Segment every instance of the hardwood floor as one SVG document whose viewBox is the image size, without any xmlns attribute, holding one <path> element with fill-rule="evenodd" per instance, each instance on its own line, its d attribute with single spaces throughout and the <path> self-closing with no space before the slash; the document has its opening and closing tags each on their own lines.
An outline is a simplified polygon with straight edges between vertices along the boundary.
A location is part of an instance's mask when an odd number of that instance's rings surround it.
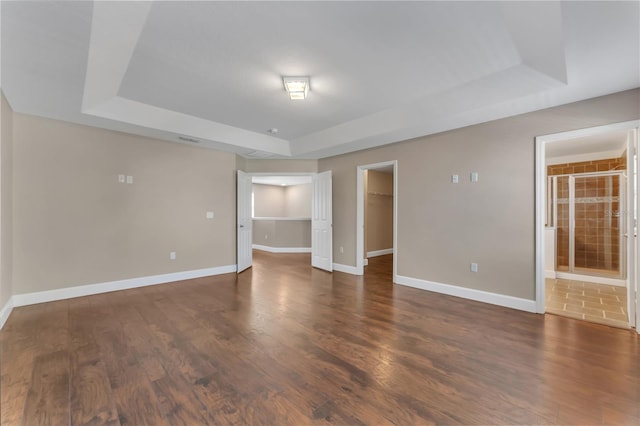
<svg viewBox="0 0 640 426">
<path fill-rule="evenodd" d="M 354 424 L 640 424 L 640 344 L 636 332 L 550 315 L 540 316 L 391 284 L 391 255 L 371 259 L 364 278 L 312 269 L 308 254 L 277 255 L 256 251 L 254 267 L 238 276 L 230 274 L 18 308 L 14 309 L 1 334 L 1 425 L 132 424 L 267 424 L 271 425 L 321 423 Z"/>
</svg>

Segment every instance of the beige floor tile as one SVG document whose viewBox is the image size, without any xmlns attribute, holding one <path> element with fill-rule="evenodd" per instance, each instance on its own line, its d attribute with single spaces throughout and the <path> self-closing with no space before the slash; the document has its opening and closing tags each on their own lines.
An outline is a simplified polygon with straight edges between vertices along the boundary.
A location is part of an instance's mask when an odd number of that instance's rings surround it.
<svg viewBox="0 0 640 426">
<path fill-rule="evenodd" d="M 546 288 L 546 310 L 550 313 L 600 323 L 617 327 L 628 328 L 628 318 L 626 314 L 626 288 L 601 284 L 559 279 L 549 279 L 545 280 Z"/>
</svg>

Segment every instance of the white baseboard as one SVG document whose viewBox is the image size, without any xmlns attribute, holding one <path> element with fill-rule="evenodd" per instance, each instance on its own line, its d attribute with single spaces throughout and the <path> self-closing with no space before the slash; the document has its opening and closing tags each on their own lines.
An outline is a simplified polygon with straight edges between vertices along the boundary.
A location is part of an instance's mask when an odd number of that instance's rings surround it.
<svg viewBox="0 0 640 426">
<path fill-rule="evenodd" d="M 624 287 L 626 287 L 626 280 L 620 279 L 611 278 L 595 276 L 578 274 L 574 273 L 562 272 L 556 271 L 555 278 L 586 282 L 603 284 Z"/>
<path fill-rule="evenodd" d="M 463 298 L 510 308 L 535 313 L 536 311 L 536 304 L 535 300 L 530 300 L 473 289 L 466 288 L 452 285 L 439 283 L 408 277 L 398 275 L 395 282 L 398 284 L 421 289 Z"/>
<path fill-rule="evenodd" d="M 286 248 L 279 247 L 275 247 L 253 244 L 252 247 L 254 249 L 265 251 L 273 253 L 311 253 L 311 247 L 284 247 Z"/>
<path fill-rule="evenodd" d="M 13 295 L 13 306 L 22 306 L 53 301 L 85 296 L 140 287 L 209 276 L 236 272 L 237 269 L 236 264 L 174 273 L 143 277 L 86 285 L 70 287 L 46 291 Z"/>
<path fill-rule="evenodd" d="M 369 262 L 368 258 L 365 258 L 363 261 L 363 265 L 366 266 L 368 266 Z"/>
<path fill-rule="evenodd" d="M 357 268 L 354 266 L 346 265 L 335 263 L 333 263 L 333 270 L 335 271 L 342 272 L 354 275 L 359 275 L 357 272 Z"/>
<path fill-rule="evenodd" d="M 378 250 L 367 252 L 367 257 L 375 257 L 384 255 L 393 254 L 394 250 L 393 248 L 391 248 L 387 249 Z"/>
<path fill-rule="evenodd" d="M 13 297 L 10 297 L 0 311 L 0 330 L 2 329 L 9 316 L 11 313 L 14 306 L 13 301 Z"/>
<path fill-rule="evenodd" d="M 556 272 L 552 270 L 545 270 L 545 278 L 549 278 L 554 279 L 556 278 Z"/>
</svg>

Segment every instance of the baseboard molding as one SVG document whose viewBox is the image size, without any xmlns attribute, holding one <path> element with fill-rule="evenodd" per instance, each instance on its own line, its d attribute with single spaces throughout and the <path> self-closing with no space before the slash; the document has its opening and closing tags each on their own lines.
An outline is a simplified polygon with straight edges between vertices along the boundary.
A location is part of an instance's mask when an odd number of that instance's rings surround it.
<svg viewBox="0 0 640 426">
<path fill-rule="evenodd" d="M 536 312 L 536 304 L 535 300 L 530 300 L 473 289 L 412 278 L 398 275 L 395 282 L 398 284 L 421 289 L 467 299 L 491 304 L 534 313 Z"/>
<path fill-rule="evenodd" d="M 230 265 L 173 273 L 143 277 L 122 280 L 64 288 L 47 291 L 18 294 L 13 296 L 13 306 L 22 306 L 91 295 L 147 286 L 171 282 L 191 279 L 236 272 L 238 266 L 234 265 Z"/>
<path fill-rule="evenodd" d="M 552 270 L 551 271 L 547 270 L 545 270 L 545 278 L 555 279 L 556 277 L 556 272 Z"/>
<path fill-rule="evenodd" d="M 387 249 L 378 250 L 367 252 L 367 258 L 380 256 L 384 255 L 393 254 L 394 250 L 393 248 L 391 248 Z"/>
<path fill-rule="evenodd" d="M 363 261 L 363 265 L 366 266 L 368 266 L 369 262 L 368 258 L 365 258 Z"/>
<path fill-rule="evenodd" d="M 342 272 L 354 275 L 359 275 L 357 272 L 357 268 L 354 266 L 346 265 L 335 263 L 333 263 L 333 270 L 335 271 Z"/>
<path fill-rule="evenodd" d="M 284 247 L 286 248 L 279 247 L 275 247 L 253 244 L 252 247 L 254 249 L 265 251 L 273 253 L 311 253 L 311 247 Z"/>
<path fill-rule="evenodd" d="M 10 297 L 3 307 L 1 311 L 0 312 L 0 331 L 4 326 L 11 313 L 14 306 L 13 297 Z"/>
<path fill-rule="evenodd" d="M 594 276 L 571 273 L 555 271 L 555 278 L 594 283 L 596 283 L 617 286 L 626 288 L 626 280 L 620 279 L 611 278 Z"/>
</svg>

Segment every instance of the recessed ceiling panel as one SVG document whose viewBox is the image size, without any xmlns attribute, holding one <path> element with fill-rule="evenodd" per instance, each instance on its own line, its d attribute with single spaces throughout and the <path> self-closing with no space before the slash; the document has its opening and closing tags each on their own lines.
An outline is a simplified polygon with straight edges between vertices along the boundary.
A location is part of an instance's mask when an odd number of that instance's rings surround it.
<svg viewBox="0 0 640 426">
<path fill-rule="evenodd" d="M 442 91 L 502 70 L 518 63 L 520 59 L 504 23 L 498 6 L 486 3 L 396 2 L 155 2 L 152 7 L 119 92 L 122 97 L 257 132 L 277 127 L 281 138 L 293 139 Z M 293 102 L 286 96 L 280 76 L 311 75 L 311 93 L 306 101 Z"/>
</svg>

